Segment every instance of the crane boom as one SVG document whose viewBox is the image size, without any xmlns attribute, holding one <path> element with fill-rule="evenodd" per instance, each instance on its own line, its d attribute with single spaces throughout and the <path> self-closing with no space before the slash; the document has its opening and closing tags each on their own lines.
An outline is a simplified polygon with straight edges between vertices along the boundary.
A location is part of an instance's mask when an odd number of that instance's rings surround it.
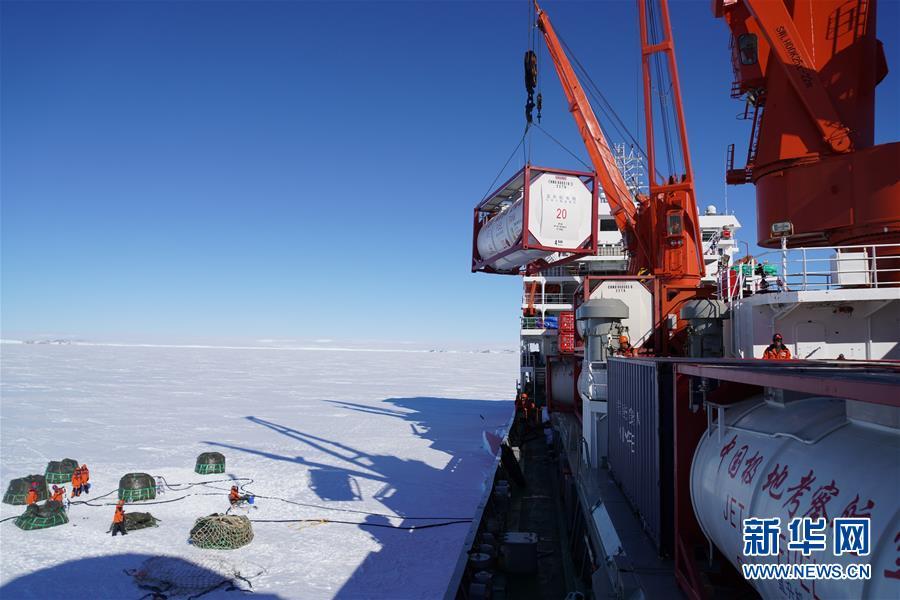
<svg viewBox="0 0 900 600">
<path fill-rule="evenodd" d="M 638 239 L 635 234 L 637 209 L 628 187 L 617 165 L 591 105 L 563 49 L 560 41 L 548 17 L 535 2 L 538 27 L 542 33 L 569 104 L 569 109 L 575 120 L 589 156 L 596 171 L 611 211 L 619 229 L 626 237 L 626 245 Z"/>
<path fill-rule="evenodd" d="M 660 43 L 651 44 L 647 31 L 645 0 L 638 0 L 640 21 L 645 103 L 645 114 L 648 144 L 648 161 L 651 168 L 649 197 L 638 196 L 636 204 L 613 157 L 596 116 L 547 14 L 534 1 L 538 27 L 542 33 L 580 133 L 631 257 L 630 272 L 652 274 L 667 287 L 685 289 L 696 288 L 704 271 L 697 210 L 674 55 L 674 51 L 666 2 L 662 0 L 664 38 Z M 666 52 L 674 93 L 675 113 L 677 117 L 685 172 L 677 179 L 671 176 L 668 181 L 657 181 L 654 166 L 653 116 L 651 102 L 649 57 L 658 52 Z"/>
</svg>

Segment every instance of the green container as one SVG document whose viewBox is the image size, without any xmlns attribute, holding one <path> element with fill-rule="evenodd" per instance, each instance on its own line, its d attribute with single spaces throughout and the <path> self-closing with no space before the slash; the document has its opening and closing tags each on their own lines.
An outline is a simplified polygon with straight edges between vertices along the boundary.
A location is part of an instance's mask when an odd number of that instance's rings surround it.
<svg viewBox="0 0 900 600">
<path fill-rule="evenodd" d="M 48 463 L 45 473 L 46 484 L 67 484 L 71 482 L 74 471 L 79 465 L 77 460 L 66 458 L 61 461 L 52 461 Z"/>
<path fill-rule="evenodd" d="M 7 490 L 1 502 L 13 505 L 24 505 L 26 502 L 26 497 L 28 492 L 31 487 L 32 482 L 37 483 L 38 501 L 43 501 L 49 499 L 49 493 L 44 475 L 29 475 L 29 476 L 12 480 L 9 485 Z"/>
<path fill-rule="evenodd" d="M 220 474 L 225 472 L 225 459 L 224 455 L 218 452 L 207 452 L 199 455 L 195 465 L 195 472 L 199 474 Z"/>
<path fill-rule="evenodd" d="M 69 522 L 63 504 L 59 502 L 47 502 L 42 506 L 35 504 L 29 505 L 24 513 L 15 519 L 15 525 L 21 529 L 28 531 L 35 530 L 44 529 L 65 524 Z"/>
<path fill-rule="evenodd" d="M 128 473 L 120 479 L 118 491 L 118 498 L 127 502 L 135 502 L 155 499 L 156 495 L 156 482 L 154 477 L 145 473 Z"/>
</svg>

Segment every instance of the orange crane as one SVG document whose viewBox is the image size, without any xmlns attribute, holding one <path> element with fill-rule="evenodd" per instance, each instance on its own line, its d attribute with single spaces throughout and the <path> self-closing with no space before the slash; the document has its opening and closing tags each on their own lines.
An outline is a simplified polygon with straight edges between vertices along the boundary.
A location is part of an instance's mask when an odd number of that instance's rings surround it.
<svg viewBox="0 0 900 600">
<path fill-rule="evenodd" d="M 755 183 L 757 200 L 757 236 L 759 245 L 776 247 L 785 236 L 789 245 L 827 245 L 897 243 L 900 239 L 900 142 L 874 145 L 875 88 L 888 73 L 882 44 L 876 37 L 876 0 L 816 0 L 812 2 L 786 2 L 782 0 L 714 0 L 714 16 L 724 19 L 732 33 L 733 97 L 746 99 L 745 117 L 753 122 L 744 167 L 735 168 L 732 145 L 726 179 L 730 184 Z"/>
<path fill-rule="evenodd" d="M 597 118 L 547 14 L 534 1 L 538 25 L 548 49 L 583 141 L 630 256 L 630 272 L 634 275 L 648 275 L 648 281 L 654 281 L 655 324 L 658 334 L 666 327 L 670 336 L 674 334 L 672 322 L 678 323 L 677 312 L 679 305 L 704 294 L 698 287 L 705 269 L 693 178 L 668 8 L 666 0 L 660 0 L 662 33 L 659 41 L 650 41 L 647 10 L 644 0 L 638 0 L 643 78 L 644 110 L 647 144 L 649 194 L 633 197 L 615 161 Z M 658 176 L 656 166 L 653 111 L 651 57 L 658 52 L 664 55 L 672 87 L 672 96 L 684 172 L 664 179 Z M 664 351 L 663 334 L 656 335 L 656 351 Z"/>
</svg>

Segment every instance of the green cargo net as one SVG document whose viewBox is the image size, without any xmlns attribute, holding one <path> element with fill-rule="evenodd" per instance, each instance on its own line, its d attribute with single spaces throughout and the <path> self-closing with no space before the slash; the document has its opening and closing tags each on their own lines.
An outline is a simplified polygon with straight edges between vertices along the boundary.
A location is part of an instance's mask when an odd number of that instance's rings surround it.
<svg viewBox="0 0 900 600">
<path fill-rule="evenodd" d="M 254 536 L 250 520 L 246 516 L 238 515 L 226 515 L 214 514 L 209 516 L 197 519 L 190 532 L 190 542 L 197 547 L 207 549 L 236 549 L 250 543 Z"/>
<path fill-rule="evenodd" d="M 225 472 L 225 459 L 224 455 L 218 452 L 207 452 L 199 455 L 196 462 L 195 468 L 195 472 L 199 474 L 220 474 Z"/>
<path fill-rule="evenodd" d="M 50 484 L 57 484 L 61 483 L 66 484 L 71 482 L 73 473 L 80 463 L 73 459 L 66 458 L 61 461 L 52 461 L 48 463 L 45 473 L 46 482 Z"/>
<path fill-rule="evenodd" d="M 24 513 L 15 519 L 15 525 L 21 529 L 28 531 L 33 530 L 44 529 L 68 523 L 68 518 L 61 502 L 48 502 L 41 506 L 36 504 L 29 505 Z"/>
<path fill-rule="evenodd" d="M 26 497 L 32 483 L 37 483 L 38 501 L 43 501 L 49 499 L 49 494 L 46 483 L 46 478 L 42 475 L 29 475 L 29 476 L 11 480 L 1 502 L 14 505 L 24 505 L 26 502 Z"/>
<path fill-rule="evenodd" d="M 155 478 L 148 474 L 144 473 L 128 473 L 120 479 L 118 490 L 118 498 L 127 502 L 134 502 L 155 499 L 156 495 L 156 483 Z"/>
<path fill-rule="evenodd" d="M 126 531 L 132 531 L 145 528 L 154 527 L 158 527 L 157 522 L 159 521 L 149 513 L 141 512 L 125 512 L 125 527 Z"/>
</svg>

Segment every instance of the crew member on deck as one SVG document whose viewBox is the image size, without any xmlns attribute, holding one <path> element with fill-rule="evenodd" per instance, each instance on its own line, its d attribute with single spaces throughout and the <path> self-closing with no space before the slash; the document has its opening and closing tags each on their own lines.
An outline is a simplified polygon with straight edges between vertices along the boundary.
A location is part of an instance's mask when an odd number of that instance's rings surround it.
<svg viewBox="0 0 900 600">
<path fill-rule="evenodd" d="M 619 356 L 630 357 L 636 356 L 636 352 L 635 347 L 631 346 L 630 341 L 627 335 L 619 335 L 619 348 L 615 354 Z"/>
<path fill-rule="evenodd" d="M 766 349 L 763 356 L 763 359 L 768 360 L 790 360 L 792 357 L 790 351 L 784 344 L 782 335 L 779 333 L 775 333 L 773 337 L 773 342 Z"/>
</svg>

